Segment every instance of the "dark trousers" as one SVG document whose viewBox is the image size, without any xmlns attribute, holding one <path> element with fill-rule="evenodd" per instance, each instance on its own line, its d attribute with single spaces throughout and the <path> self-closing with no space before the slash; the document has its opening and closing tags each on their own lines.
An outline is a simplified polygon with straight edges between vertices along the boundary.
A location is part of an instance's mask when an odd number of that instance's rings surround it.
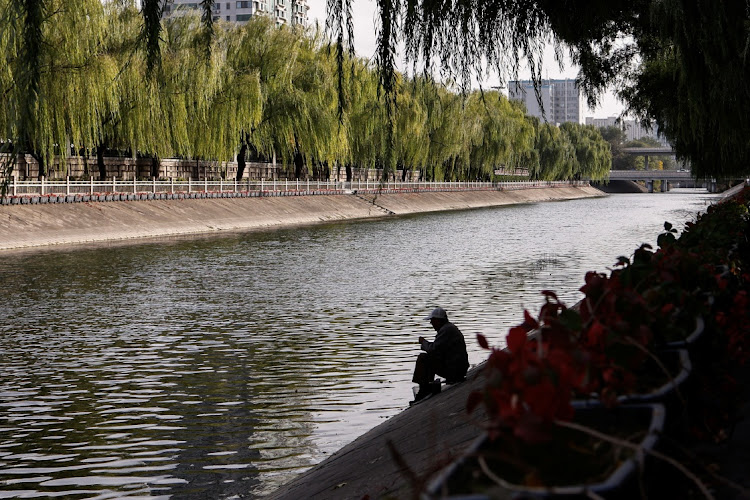
<svg viewBox="0 0 750 500">
<path fill-rule="evenodd" d="M 412 381 L 422 386 L 433 382 L 436 375 L 446 378 L 446 383 L 455 383 L 464 380 L 466 375 L 466 370 L 451 370 L 446 367 L 442 363 L 438 363 L 434 356 L 427 353 L 420 353 L 417 358 Z"/>
<path fill-rule="evenodd" d="M 412 381 L 420 385 L 420 386 L 428 384 L 434 380 L 435 376 L 438 372 L 438 368 L 433 360 L 433 358 L 426 353 L 420 353 L 417 358 Z"/>
</svg>

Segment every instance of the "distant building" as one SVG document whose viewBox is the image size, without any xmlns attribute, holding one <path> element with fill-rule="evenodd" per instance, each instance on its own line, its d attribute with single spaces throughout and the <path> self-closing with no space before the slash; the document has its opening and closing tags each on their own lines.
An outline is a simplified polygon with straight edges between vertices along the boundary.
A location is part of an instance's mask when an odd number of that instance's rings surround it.
<svg viewBox="0 0 750 500">
<path fill-rule="evenodd" d="M 626 140 L 629 141 L 638 140 L 647 137 L 655 140 L 665 146 L 669 145 L 668 141 L 659 131 L 658 127 L 654 124 L 650 126 L 634 120 L 621 120 L 617 117 L 598 118 L 586 117 L 585 121 L 586 125 L 593 125 L 598 128 L 610 127 L 611 126 L 619 128 L 625 132 Z"/>
<path fill-rule="evenodd" d="M 568 79 L 550 80 L 542 80 L 539 90 L 539 100 L 532 81 L 528 80 L 509 81 L 508 86 L 509 99 L 522 101 L 526 106 L 528 114 L 555 124 L 567 122 L 582 123 L 582 102 L 579 89 L 574 79 Z"/>
<path fill-rule="evenodd" d="M 592 125 L 598 128 L 615 127 L 620 128 L 620 121 L 618 117 L 597 118 L 589 117 L 585 117 L 585 125 Z"/>
<path fill-rule="evenodd" d="M 214 13 L 213 17 L 214 21 L 222 20 L 244 24 L 256 15 L 267 15 L 275 19 L 277 26 L 286 25 L 295 25 L 307 26 L 309 6 L 306 0 L 235 0 L 224 2 L 215 2 L 213 9 Z M 184 0 L 165 0 L 163 17 L 175 16 L 193 10 L 201 10 L 200 2 Z"/>
</svg>

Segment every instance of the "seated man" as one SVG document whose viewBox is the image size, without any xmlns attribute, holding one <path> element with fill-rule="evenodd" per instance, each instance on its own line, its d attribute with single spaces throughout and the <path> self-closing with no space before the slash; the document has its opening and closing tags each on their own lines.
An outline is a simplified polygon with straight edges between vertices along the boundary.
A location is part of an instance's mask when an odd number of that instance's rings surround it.
<svg viewBox="0 0 750 500">
<path fill-rule="evenodd" d="M 447 383 L 455 383 L 464 380 L 469 366 L 466 347 L 463 335 L 457 327 L 448 321 L 447 312 L 439 307 L 433 310 L 428 319 L 437 333 L 433 342 L 429 342 L 423 337 L 419 337 L 419 342 L 424 353 L 420 353 L 417 359 L 412 382 L 419 384 L 419 389 L 414 402 L 419 401 L 434 392 L 439 392 L 439 388 L 432 385 L 436 374 L 445 378 Z"/>
</svg>

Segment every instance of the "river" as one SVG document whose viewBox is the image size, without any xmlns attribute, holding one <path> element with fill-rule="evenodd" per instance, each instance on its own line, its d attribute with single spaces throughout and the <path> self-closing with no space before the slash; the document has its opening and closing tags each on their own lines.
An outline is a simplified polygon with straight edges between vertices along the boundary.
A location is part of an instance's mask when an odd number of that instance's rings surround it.
<svg viewBox="0 0 750 500">
<path fill-rule="evenodd" d="M 442 305 L 466 336 L 472 365 L 487 357 L 474 340 L 478 332 L 501 346 L 508 328 L 520 322 L 524 306 L 537 313 L 543 288 L 555 290 L 569 305 L 577 301 L 586 270 L 604 271 L 643 242 L 654 244 L 665 220 L 680 229 L 716 198 L 701 191 L 676 190 L 667 194 L 614 195 L 603 198 L 418 215 L 250 233 L 0 255 L 0 499 L 63 496 L 67 498 L 250 498 L 265 495 L 409 404 L 411 371 L 418 351 L 417 337 L 434 335 L 424 318 L 433 307 Z"/>
</svg>

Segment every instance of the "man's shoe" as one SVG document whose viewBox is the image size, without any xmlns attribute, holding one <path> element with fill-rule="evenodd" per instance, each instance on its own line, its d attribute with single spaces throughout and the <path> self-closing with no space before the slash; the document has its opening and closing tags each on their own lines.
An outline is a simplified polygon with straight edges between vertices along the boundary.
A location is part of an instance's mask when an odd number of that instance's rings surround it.
<svg viewBox="0 0 750 500">
<path fill-rule="evenodd" d="M 419 390 L 415 396 L 415 399 L 408 404 L 412 405 L 415 404 L 428 397 L 433 395 L 431 384 L 420 386 Z"/>
</svg>

